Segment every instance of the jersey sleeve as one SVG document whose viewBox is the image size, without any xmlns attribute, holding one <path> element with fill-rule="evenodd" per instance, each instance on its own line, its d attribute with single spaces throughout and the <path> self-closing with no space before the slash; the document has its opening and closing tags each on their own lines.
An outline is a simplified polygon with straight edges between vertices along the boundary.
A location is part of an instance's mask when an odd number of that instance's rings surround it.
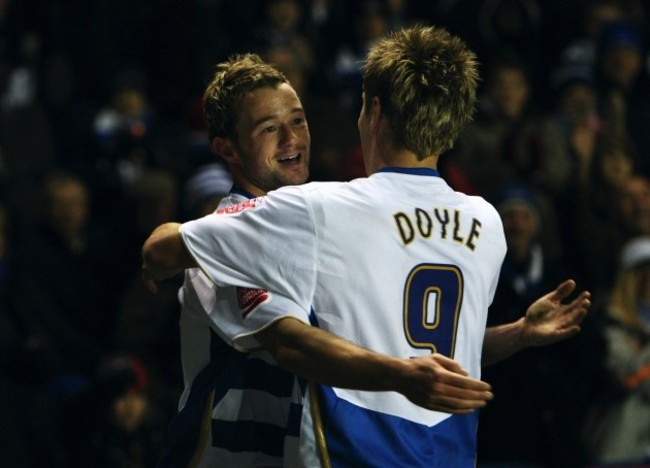
<svg viewBox="0 0 650 468">
<path fill-rule="evenodd" d="M 299 306 L 296 302 L 279 294 L 270 292 L 264 289 L 255 289 L 239 287 L 229 287 L 220 289 L 216 305 L 207 313 L 213 327 L 221 337 L 238 351 L 247 352 L 253 351 L 261 346 L 254 335 L 274 322 L 283 318 L 294 318 L 309 324 L 308 311 Z"/>
<path fill-rule="evenodd" d="M 305 311 L 310 309 L 315 286 L 316 268 L 316 240 L 312 212 L 297 186 L 272 192 L 266 197 L 247 202 L 241 210 L 234 209 L 229 213 L 211 215 L 182 224 L 181 235 L 188 250 L 205 274 L 219 286 L 233 285 L 253 289 L 262 288 L 289 299 Z"/>
</svg>

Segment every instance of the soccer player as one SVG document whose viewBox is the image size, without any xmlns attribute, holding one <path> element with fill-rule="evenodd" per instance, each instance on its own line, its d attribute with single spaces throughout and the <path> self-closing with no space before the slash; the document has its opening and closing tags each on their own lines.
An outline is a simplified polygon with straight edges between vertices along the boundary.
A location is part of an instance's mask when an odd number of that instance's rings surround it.
<svg viewBox="0 0 650 468">
<path fill-rule="evenodd" d="M 397 362 L 421 362 L 426 356 L 452 356 L 477 379 L 480 375 L 482 341 L 494 345 L 490 359 L 502 358 L 518 346 L 548 342 L 576 333 L 589 300 L 584 294 L 567 306 L 558 305 L 576 286 L 570 281 L 534 304 L 524 320 L 485 334 L 485 317 L 506 248 L 497 212 L 482 199 L 453 192 L 436 173 L 437 156 L 449 148 L 458 132 L 471 117 L 476 89 L 475 59 L 461 41 L 438 28 L 412 28 L 381 41 L 367 59 L 364 84 L 364 104 L 358 121 L 369 178 L 347 183 L 311 184 L 272 191 L 267 198 L 252 199 L 231 209 L 232 214 L 211 216 L 182 225 L 182 239 L 177 224 L 162 225 L 143 246 L 145 278 L 161 279 L 198 264 L 218 285 L 238 284 L 250 288 L 269 287 L 257 296 L 265 309 L 243 310 L 214 320 L 227 322 L 224 333 L 243 349 L 263 343 L 289 368 L 330 386 L 311 386 L 305 399 L 299 449 L 286 455 L 309 467 L 318 462 L 349 465 L 368 464 L 394 466 L 414 463 L 468 465 L 474 464 L 476 412 L 455 408 L 464 385 L 431 386 L 428 409 L 422 408 L 396 392 L 370 392 L 345 390 L 352 387 L 364 390 L 404 390 L 404 385 L 393 371 L 373 383 L 363 376 L 373 375 L 377 360 L 346 360 L 367 352 L 313 327 L 311 349 L 304 334 L 308 321 L 372 350 L 403 359 Z M 325 361 L 321 368 L 304 364 L 312 351 L 323 352 L 323 343 L 333 343 L 329 352 L 342 366 Z M 529 335 L 530 327 L 557 316 L 553 332 Z M 452 395 L 442 405 L 436 395 Z M 284 155 L 282 160 L 295 158 L 296 152 Z"/>
<path fill-rule="evenodd" d="M 293 401 L 294 374 L 278 366 L 266 351 L 238 352 L 230 347 L 230 339 L 219 329 L 220 317 L 244 312 L 263 313 L 266 291 L 228 286 L 217 289 L 198 267 L 185 270 L 185 278 L 179 296 L 182 307 L 180 321 L 184 390 L 179 403 L 179 412 L 170 424 L 165 450 L 158 466 L 282 466 L 284 443 L 290 415 L 295 412 L 299 418 L 301 406 Z M 283 74 L 254 55 L 236 56 L 218 65 L 214 76 L 204 93 L 205 112 L 212 149 L 227 163 L 235 183 L 228 196 L 221 201 L 218 209 L 225 212 L 239 209 L 235 206 L 282 186 L 304 183 L 308 177 L 310 135 L 301 102 Z M 431 373 L 418 376 L 413 372 L 400 376 L 390 369 L 396 360 L 358 351 L 358 359 L 364 362 L 364 388 L 398 390 L 402 385 L 414 400 L 413 390 L 426 394 L 436 381 L 451 379 L 450 385 L 459 385 L 462 391 L 451 404 L 441 400 L 437 409 L 452 411 L 468 411 L 484 404 L 491 395 L 487 384 L 465 376 L 457 364 L 443 356 L 437 356 L 420 365 Z M 368 374 L 370 358 L 380 364 L 374 376 Z M 400 367 L 405 371 L 419 365 L 416 360 L 407 360 Z M 311 347 L 316 339 L 315 329 L 309 329 Z M 332 339 L 324 340 L 326 350 L 332 348 Z M 386 382 L 389 374 L 395 377 Z"/>
</svg>

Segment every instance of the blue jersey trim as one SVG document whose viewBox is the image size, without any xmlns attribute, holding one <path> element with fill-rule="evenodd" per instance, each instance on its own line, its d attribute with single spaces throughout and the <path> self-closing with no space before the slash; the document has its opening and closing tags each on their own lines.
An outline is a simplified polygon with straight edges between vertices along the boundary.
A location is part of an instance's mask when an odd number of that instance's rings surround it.
<svg viewBox="0 0 650 468">
<path fill-rule="evenodd" d="M 318 385 L 318 394 L 323 425 L 328 453 L 333 467 L 372 467 L 376 468 L 411 467 L 435 467 L 474 468 L 476 458 L 476 434 L 478 419 L 478 411 L 468 415 L 453 415 L 436 426 L 430 427 L 412 422 L 402 418 L 361 408 L 337 397 L 330 387 Z"/>
<path fill-rule="evenodd" d="M 384 172 L 389 172 L 406 174 L 417 175 L 430 176 L 441 177 L 438 171 L 432 168 L 426 168 L 394 167 L 389 167 L 384 167 L 378 170 L 377 173 Z"/>
<path fill-rule="evenodd" d="M 218 367 L 216 382 L 215 403 L 221 400 L 230 389 L 240 389 L 245 390 L 250 389 L 264 391 L 274 396 L 289 398 L 292 394 L 294 375 L 280 367 L 261 360 L 252 358 L 247 354 L 238 352 L 224 343 L 224 348 L 218 359 L 222 361 L 222 365 Z"/>
<path fill-rule="evenodd" d="M 194 379 L 186 402 L 182 410 L 176 414 L 169 426 L 164 452 L 158 465 L 159 468 L 187 466 L 193 455 L 199 442 L 202 417 L 211 392 L 215 391 L 213 407 L 221 401 L 230 389 L 259 390 L 279 398 L 291 398 L 293 389 L 294 375 L 278 366 L 253 358 L 248 354 L 236 351 L 210 329 L 210 351 L 211 361 Z M 283 456 L 283 442 L 286 429 L 280 426 L 253 421 L 226 421 L 213 419 L 211 423 L 212 427 L 212 445 L 235 453 L 244 451 L 264 453 L 275 456 Z"/>
<path fill-rule="evenodd" d="M 217 373 L 217 361 L 213 359 L 193 380 L 187 400 L 182 410 L 177 413 L 169 425 L 164 451 L 158 464 L 158 468 L 173 468 L 181 466 L 187 466 L 195 451 L 200 438 L 201 424 L 204 410 L 210 395 L 215 386 L 215 380 Z M 215 342 L 223 342 L 211 330 L 210 345 L 211 349 L 215 348 Z"/>
</svg>

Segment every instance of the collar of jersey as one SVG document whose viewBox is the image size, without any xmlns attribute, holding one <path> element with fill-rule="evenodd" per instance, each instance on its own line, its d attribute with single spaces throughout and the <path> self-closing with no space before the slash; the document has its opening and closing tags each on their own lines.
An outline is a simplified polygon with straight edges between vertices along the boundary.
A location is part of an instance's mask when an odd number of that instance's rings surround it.
<svg viewBox="0 0 650 468">
<path fill-rule="evenodd" d="M 395 167 L 383 167 L 376 172 L 390 172 L 406 174 L 417 175 L 429 176 L 440 177 L 439 171 L 431 168 L 417 168 Z"/>
<path fill-rule="evenodd" d="M 230 190 L 229 194 L 237 194 L 245 197 L 249 199 L 253 199 L 258 197 L 256 197 L 237 185 L 233 185 Z"/>
</svg>

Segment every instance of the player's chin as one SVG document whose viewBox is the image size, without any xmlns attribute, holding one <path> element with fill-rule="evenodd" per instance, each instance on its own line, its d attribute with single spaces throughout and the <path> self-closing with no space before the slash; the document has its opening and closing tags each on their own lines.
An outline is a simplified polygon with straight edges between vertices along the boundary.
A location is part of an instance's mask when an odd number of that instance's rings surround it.
<svg viewBox="0 0 650 468">
<path fill-rule="evenodd" d="M 304 183 L 308 180 L 309 174 L 308 170 L 304 169 L 306 170 L 300 171 L 294 171 L 289 174 L 285 173 L 283 178 L 283 185 L 299 185 Z"/>
<path fill-rule="evenodd" d="M 296 163 L 285 165 L 281 165 L 279 168 L 282 175 L 286 182 L 290 184 L 299 184 L 303 183 L 308 179 L 309 175 L 309 169 L 307 164 L 304 160 L 297 164 Z"/>
</svg>

